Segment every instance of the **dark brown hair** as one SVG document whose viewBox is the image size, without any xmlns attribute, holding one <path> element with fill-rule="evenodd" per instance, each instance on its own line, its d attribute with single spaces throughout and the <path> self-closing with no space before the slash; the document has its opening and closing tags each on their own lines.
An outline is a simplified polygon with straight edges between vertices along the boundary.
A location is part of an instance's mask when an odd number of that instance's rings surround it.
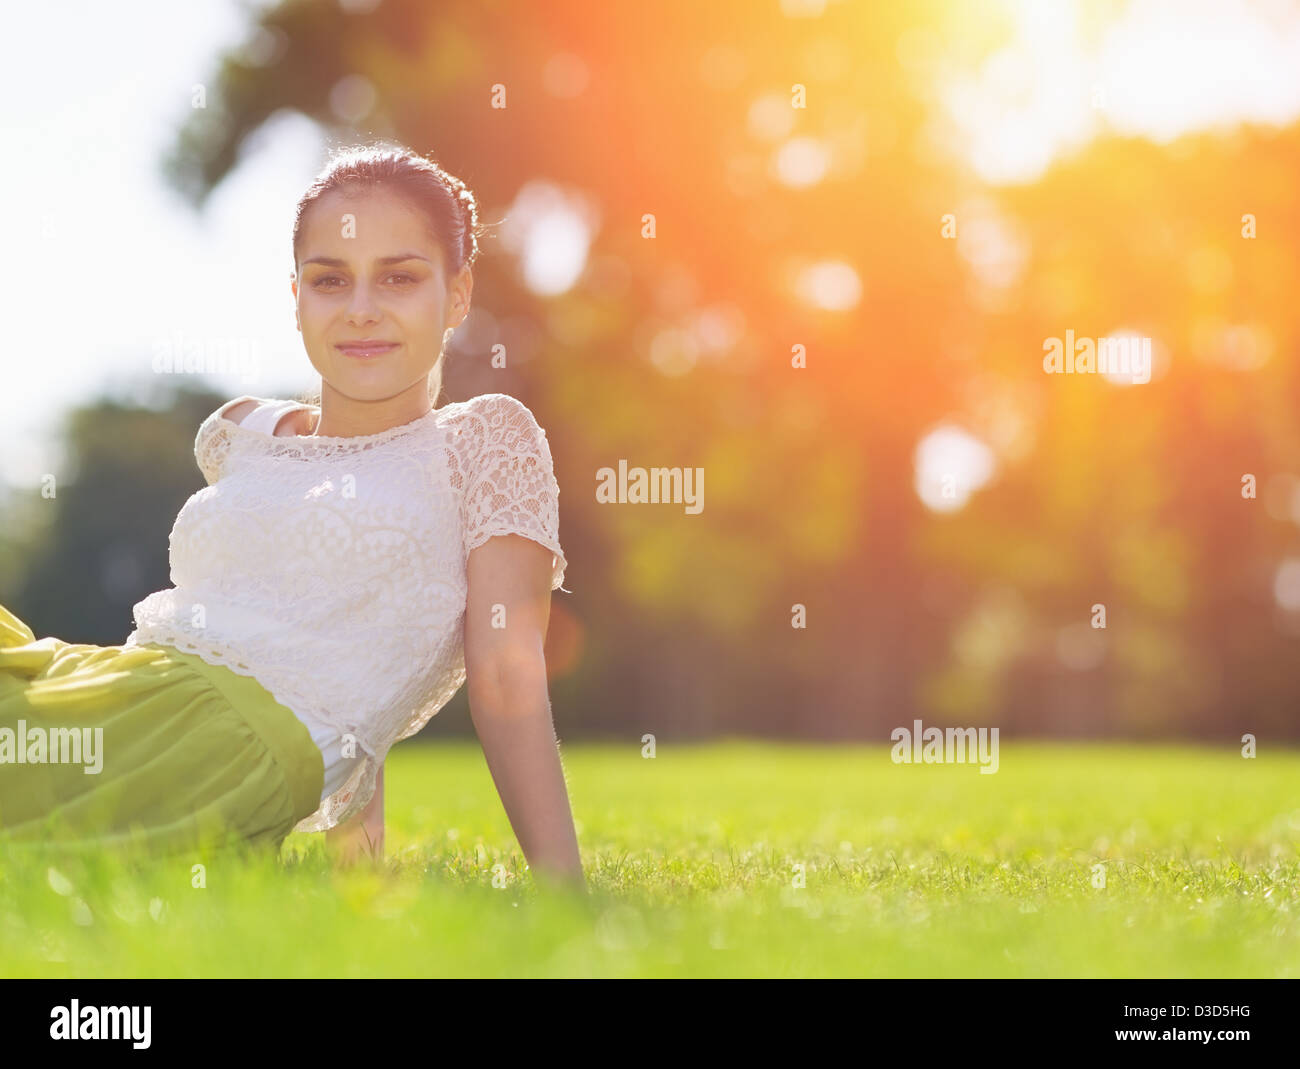
<svg viewBox="0 0 1300 1069">
<path fill-rule="evenodd" d="M 430 235 L 441 247 L 448 286 L 464 266 L 472 266 L 479 253 L 478 240 L 485 228 L 479 223 L 477 200 L 464 182 L 433 161 L 401 145 L 385 142 L 341 147 L 331 155 L 322 171 L 297 202 L 292 234 L 294 269 L 296 275 L 305 216 L 314 203 L 327 193 L 338 191 L 348 195 L 374 190 L 392 191 L 427 217 Z M 444 348 L 430 376 L 430 398 L 435 406 L 441 389 Z M 319 405 L 319 392 L 305 400 Z"/>
</svg>

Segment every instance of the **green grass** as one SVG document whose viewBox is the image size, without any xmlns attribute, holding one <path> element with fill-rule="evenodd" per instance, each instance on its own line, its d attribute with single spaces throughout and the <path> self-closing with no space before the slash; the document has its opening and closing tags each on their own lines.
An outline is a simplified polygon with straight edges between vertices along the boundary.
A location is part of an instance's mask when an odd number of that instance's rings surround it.
<svg viewBox="0 0 1300 1069">
<path fill-rule="evenodd" d="M 0 972 L 4 976 L 703 976 L 1296 977 L 1300 973 L 1300 752 L 1242 758 L 1235 748 L 1003 744 L 997 775 L 981 775 L 975 765 L 894 765 L 887 747 L 839 747 L 737 742 L 695 747 L 660 746 L 656 759 L 642 759 L 639 747 L 565 745 L 564 759 L 592 896 L 587 902 L 536 894 L 476 744 L 399 745 L 387 762 L 388 857 L 380 866 L 334 871 L 322 854 L 322 835 L 291 835 L 278 861 L 220 860 L 208 864 L 204 889 L 191 887 L 191 858 L 129 871 L 104 858 L 37 864 L 8 860 L 0 871 Z"/>
</svg>

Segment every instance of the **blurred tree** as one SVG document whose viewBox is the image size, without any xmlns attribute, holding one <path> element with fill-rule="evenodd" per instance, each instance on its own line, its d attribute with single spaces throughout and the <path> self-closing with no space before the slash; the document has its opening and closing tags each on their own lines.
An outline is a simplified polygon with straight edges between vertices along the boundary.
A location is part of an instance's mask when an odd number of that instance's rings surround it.
<svg viewBox="0 0 1300 1069">
<path fill-rule="evenodd" d="M 71 410 L 65 423 L 65 469 L 55 473 L 54 496 L 44 497 L 40 488 L 13 494 L 14 517 L 24 520 L 20 528 L 10 527 L 11 552 L 22 564 L 9 573 L 17 589 L 1 599 L 41 637 L 51 635 L 67 641 L 109 645 L 122 643 L 134 626 L 130 608 L 147 593 L 170 586 L 168 554 L 170 529 L 184 501 L 205 484 L 194 459 L 193 446 L 198 424 L 223 398 L 200 390 L 178 392 L 164 407 L 127 406 L 108 399 Z"/>
<path fill-rule="evenodd" d="M 1300 560 L 1300 328 L 1294 313 L 1300 214 L 1291 177 L 1300 161 L 1300 127 L 1283 130 L 1244 128 L 1155 146 L 1141 139 L 1101 139 L 1031 184 L 1002 190 L 998 198 L 1004 224 L 1030 238 L 1028 252 L 1004 312 L 982 317 L 978 343 L 991 386 L 1022 418 L 1024 440 L 996 483 L 926 547 L 932 566 L 986 592 L 1014 590 L 1024 609 L 1019 646 L 992 671 L 990 702 L 1030 727 L 1071 734 L 1196 735 L 1237 738 L 1245 732 L 1300 738 L 1300 678 L 1291 670 L 1300 640 L 1300 613 L 1279 606 L 1273 586 L 1285 559 Z M 1130 332 L 1152 340 L 1153 376 L 1148 384 L 1120 384 L 1095 375 L 1043 373 L 1044 342 L 1069 330 L 1082 339 Z M 951 711 L 984 670 L 949 661 L 930 690 L 936 702 Z M 1106 629 L 1091 628 L 1092 605 L 1107 606 Z M 1256 476 L 1257 497 L 1243 497 L 1245 474 Z M 1254 238 L 1245 236 L 1247 213 L 1258 220 Z"/>
</svg>

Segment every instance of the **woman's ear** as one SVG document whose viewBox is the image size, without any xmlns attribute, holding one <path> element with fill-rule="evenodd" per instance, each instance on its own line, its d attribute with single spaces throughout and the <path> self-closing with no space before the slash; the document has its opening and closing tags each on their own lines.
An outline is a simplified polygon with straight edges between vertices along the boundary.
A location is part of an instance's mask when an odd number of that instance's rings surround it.
<svg viewBox="0 0 1300 1069">
<path fill-rule="evenodd" d="M 468 314 L 471 300 L 473 281 L 472 273 L 468 265 L 463 268 L 454 281 L 450 289 L 451 295 L 452 319 L 454 325 L 459 325 Z"/>
</svg>

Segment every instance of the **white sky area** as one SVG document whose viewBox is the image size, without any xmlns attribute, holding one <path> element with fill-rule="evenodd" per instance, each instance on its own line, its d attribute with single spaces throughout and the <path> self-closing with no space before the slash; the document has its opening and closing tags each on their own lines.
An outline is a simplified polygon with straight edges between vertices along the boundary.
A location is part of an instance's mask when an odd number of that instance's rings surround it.
<svg viewBox="0 0 1300 1069">
<path fill-rule="evenodd" d="M 1288 125 L 1300 114 L 1300 5 L 1290 0 L 1134 0 L 1123 16 L 1105 29 L 1096 45 L 1080 47 L 1080 17 L 1088 0 L 1002 0 L 1015 13 L 1016 39 L 990 56 L 973 76 L 950 79 L 943 96 L 976 171 L 990 182 L 1020 182 L 1037 178 L 1056 155 L 1079 147 L 1105 130 L 1167 142 L 1191 130 L 1230 126 L 1243 120 Z"/>
<path fill-rule="evenodd" d="M 308 120 L 288 116 L 268 127 L 198 217 L 163 183 L 158 162 L 190 106 L 193 85 L 210 82 L 217 52 L 244 39 L 247 19 L 236 0 L 136 0 L 112 4 L 84 0 L 56 5 L 22 4 L 6 12 L 7 56 L 0 72 L 6 159 L 0 175 L 7 230 L 0 280 L 14 316 L 6 328 L 5 378 L 0 393 L 0 481 L 28 485 L 59 466 L 52 437 L 66 408 L 104 392 L 139 401 L 160 344 L 233 345 L 256 355 L 256 379 L 233 370 L 203 380 L 228 395 L 288 396 L 316 382 L 294 324 L 288 281 L 292 213 L 297 198 L 323 163 L 324 139 Z M 948 100 L 972 161 L 991 181 L 1030 179 L 1058 152 L 1081 143 L 1108 123 L 1118 130 L 1167 139 L 1187 130 L 1244 118 L 1286 123 L 1300 115 L 1300 18 L 1291 4 L 1139 0 L 1090 53 L 1078 45 L 1070 0 L 1007 0 L 1018 12 L 1019 39 L 966 81 L 949 87 Z M 1093 103 L 1097 86 L 1105 93 L 1101 108 Z"/>
<path fill-rule="evenodd" d="M 323 163 L 324 140 L 314 123 L 290 116 L 265 129 L 260 144 L 213 195 L 200 217 L 165 185 L 158 164 L 177 126 L 190 111 L 193 85 L 211 83 L 217 51 L 244 40 L 246 18 L 233 0 L 139 0 L 113 5 L 85 0 L 72 4 L 21 4 L 6 11 L 7 61 L 0 66 L 0 90 L 6 158 L 0 176 L 7 231 L 0 281 L 17 315 L 9 323 L 0 402 L 0 479 L 16 485 L 57 469 L 54 435 L 64 409 L 105 392 L 140 401 L 160 344 L 217 346 L 228 339 L 260 357 L 256 380 L 234 374 L 202 380 L 238 394 L 281 396 L 316 385 L 295 325 L 289 282 L 292 216 L 297 198 Z"/>
</svg>

